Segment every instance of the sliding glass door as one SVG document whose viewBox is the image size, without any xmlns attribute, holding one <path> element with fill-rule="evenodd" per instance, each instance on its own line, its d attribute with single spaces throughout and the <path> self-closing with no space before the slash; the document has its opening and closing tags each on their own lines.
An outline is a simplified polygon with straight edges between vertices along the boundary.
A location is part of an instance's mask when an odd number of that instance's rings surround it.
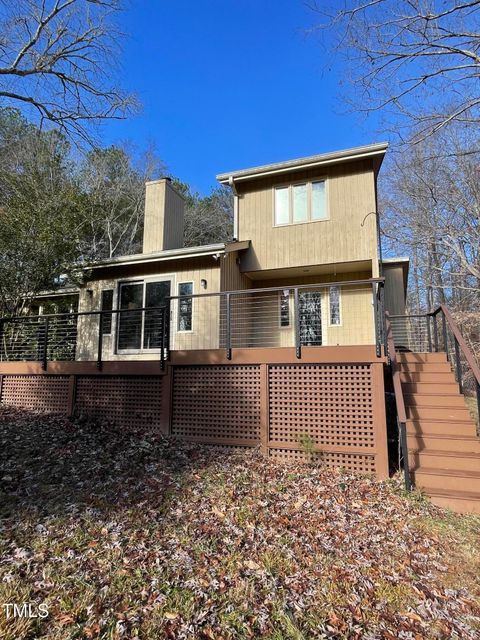
<svg viewBox="0 0 480 640">
<path fill-rule="evenodd" d="M 121 312 L 118 315 L 117 347 L 119 351 L 135 351 L 153 349 L 159 349 L 161 346 L 163 326 L 163 314 L 162 307 L 166 308 L 165 317 L 168 318 L 169 310 L 169 297 L 171 293 L 171 278 L 152 281 L 135 281 L 119 283 L 119 308 Z"/>
</svg>

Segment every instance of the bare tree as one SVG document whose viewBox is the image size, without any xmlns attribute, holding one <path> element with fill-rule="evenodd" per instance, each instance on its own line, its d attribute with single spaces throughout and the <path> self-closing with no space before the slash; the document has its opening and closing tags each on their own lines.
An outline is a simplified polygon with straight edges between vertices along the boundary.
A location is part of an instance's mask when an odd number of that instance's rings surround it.
<svg viewBox="0 0 480 640">
<path fill-rule="evenodd" d="M 165 167 L 161 160 L 149 149 L 135 163 L 131 149 L 113 146 L 105 149 L 97 148 L 88 153 L 79 175 L 79 186 L 85 194 L 83 213 L 82 237 L 80 243 L 80 252 L 84 260 L 93 260 L 131 254 L 142 250 L 142 242 L 145 195 L 145 182 L 157 178 L 163 174 Z"/>
<path fill-rule="evenodd" d="M 332 4 L 330 10 L 324 1 L 313 6 L 323 17 L 323 22 L 316 27 L 326 36 L 327 46 L 333 47 L 337 54 L 345 56 L 349 67 L 348 78 L 354 90 L 350 100 L 354 108 L 368 112 L 380 110 L 385 114 L 393 113 L 396 132 L 402 119 L 410 127 L 414 122 L 418 140 L 442 128 L 451 122 L 480 122 L 480 0 L 452 0 L 446 3 L 435 0 L 345 0 Z"/>
<path fill-rule="evenodd" d="M 135 105 L 135 99 L 115 86 L 115 66 L 119 53 L 120 34 L 115 24 L 115 16 L 120 9 L 119 0 L 0 0 L 0 104 L 22 107 L 27 116 L 37 115 L 41 123 L 47 121 L 59 127 L 70 135 L 75 135 L 87 140 L 91 140 L 91 125 L 106 119 L 123 118 Z"/>
<path fill-rule="evenodd" d="M 414 270 L 413 274 L 417 292 L 414 306 L 431 309 L 436 303 L 448 301 L 456 310 L 471 310 L 480 308 L 480 153 L 476 152 L 479 141 L 478 136 L 468 128 L 450 126 L 401 153 L 395 153 L 390 160 L 390 165 L 381 179 L 382 198 L 380 206 L 383 211 L 382 227 L 387 247 L 396 253 L 401 249 L 406 251 L 414 260 Z"/>
</svg>

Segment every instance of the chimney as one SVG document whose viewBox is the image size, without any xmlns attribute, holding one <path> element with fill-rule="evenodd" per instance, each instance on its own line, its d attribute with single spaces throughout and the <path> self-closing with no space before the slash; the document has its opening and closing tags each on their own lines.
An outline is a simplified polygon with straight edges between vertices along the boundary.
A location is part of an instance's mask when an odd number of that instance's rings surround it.
<svg viewBox="0 0 480 640">
<path fill-rule="evenodd" d="M 146 182 L 145 209 L 144 220 L 143 253 L 149 253 L 183 247 L 184 221 L 184 198 L 172 186 L 169 178 Z"/>
</svg>

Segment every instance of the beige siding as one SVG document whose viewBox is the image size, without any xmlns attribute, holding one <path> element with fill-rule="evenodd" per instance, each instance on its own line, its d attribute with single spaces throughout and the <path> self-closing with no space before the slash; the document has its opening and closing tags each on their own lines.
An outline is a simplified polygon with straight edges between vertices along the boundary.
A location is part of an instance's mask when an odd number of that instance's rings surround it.
<svg viewBox="0 0 480 640">
<path fill-rule="evenodd" d="M 374 343 L 374 328 L 372 298 L 372 288 L 368 285 L 350 285 L 341 287 L 340 294 L 340 303 L 341 325 L 330 325 L 329 319 L 329 297 L 328 288 L 324 287 L 313 288 L 308 290 L 321 292 L 321 313 L 322 341 L 323 345 L 361 345 Z M 280 315 L 279 296 L 278 291 L 269 295 L 262 294 L 265 304 L 265 315 L 257 320 L 257 325 L 268 334 L 270 342 L 269 346 L 285 347 L 294 345 L 294 309 L 293 291 L 290 291 L 290 327 L 280 327 Z M 281 284 L 276 280 L 256 282 L 259 287 L 273 287 L 282 286 L 291 287 L 297 284 L 324 283 L 369 279 L 370 273 L 347 273 L 342 274 L 323 276 L 307 276 L 300 278 L 282 279 Z"/>
<path fill-rule="evenodd" d="M 317 171 L 303 171 L 292 174 L 288 182 L 285 177 L 273 177 L 266 179 L 253 180 L 237 186 L 240 194 L 239 203 L 239 240 L 251 240 L 252 245 L 242 260 L 241 271 L 251 271 L 289 267 L 369 260 L 373 261 L 373 276 L 377 275 L 377 249 L 376 216 L 367 214 L 376 211 L 374 170 L 370 160 L 326 168 L 320 175 Z M 274 227 L 273 186 L 326 177 L 329 220 Z"/>
<path fill-rule="evenodd" d="M 401 264 L 396 264 L 390 265 L 386 264 L 384 266 L 385 288 L 385 309 L 392 315 L 405 315 L 405 297 L 406 295 L 404 277 L 404 270 Z"/>
<path fill-rule="evenodd" d="M 152 265 L 139 265 L 108 270 L 97 279 L 88 281 L 80 291 L 79 302 L 79 312 L 99 310 L 101 305 L 101 289 L 114 289 L 114 308 L 118 307 L 118 287 L 120 282 L 169 275 L 173 277 L 172 295 L 177 295 L 179 282 L 193 282 L 193 294 L 218 291 L 220 286 L 220 270 L 219 263 L 210 258 L 193 260 L 188 266 L 185 262 L 167 263 Z M 219 331 L 219 302 L 217 296 L 193 300 L 193 324 L 191 332 L 181 332 L 177 331 L 178 311 L 178 301 L 173 301 L 171 312 L 171 348 L 179 350 L 192 349 L 217 348 Z M 97 360 L 98 316 L 85 316 L 79 318 L 77 348 L 77 360 Z M 159 359 L 159 354 L 146 351 L 136 354 L 116 354 L 113 335 L 103 337 L 103 359 L 108 360 L 134 360 Z M 207 291 L 201 289 L 201 279 L 207 280 Z M 112 325 L 114 331 L 116 313 Z M 93 294 L 87 293 L 89 288 Z"/>
<path fill-rule="evenodd" d="M 221 291 L 230 291 L 247 289 L 252 287 L 252 282 L 250 278 L 240 271 L 240 267 L 237 263 L 239 256 L 238 252 L 234 251 L 225 254 L 225 256 L 221 261 Z"/>
</svg>

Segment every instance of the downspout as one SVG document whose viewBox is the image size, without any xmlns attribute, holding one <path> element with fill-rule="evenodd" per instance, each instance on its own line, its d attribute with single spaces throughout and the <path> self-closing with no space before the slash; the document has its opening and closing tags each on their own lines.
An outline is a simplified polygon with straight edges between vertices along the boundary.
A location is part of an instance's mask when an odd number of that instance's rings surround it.
<svg viewBox="0 0 480 640">
<path fill-rule="evenodd" d="M 230 175 L 228 181 L 229 186 L 232 190 L 234 197 L 234 209 L 233 232 L 233 240 L 238 242 L 238 202 L 239 198 L 238 193 L 236 189 L 235 183 L 232 175 Z"/>
</svg>

